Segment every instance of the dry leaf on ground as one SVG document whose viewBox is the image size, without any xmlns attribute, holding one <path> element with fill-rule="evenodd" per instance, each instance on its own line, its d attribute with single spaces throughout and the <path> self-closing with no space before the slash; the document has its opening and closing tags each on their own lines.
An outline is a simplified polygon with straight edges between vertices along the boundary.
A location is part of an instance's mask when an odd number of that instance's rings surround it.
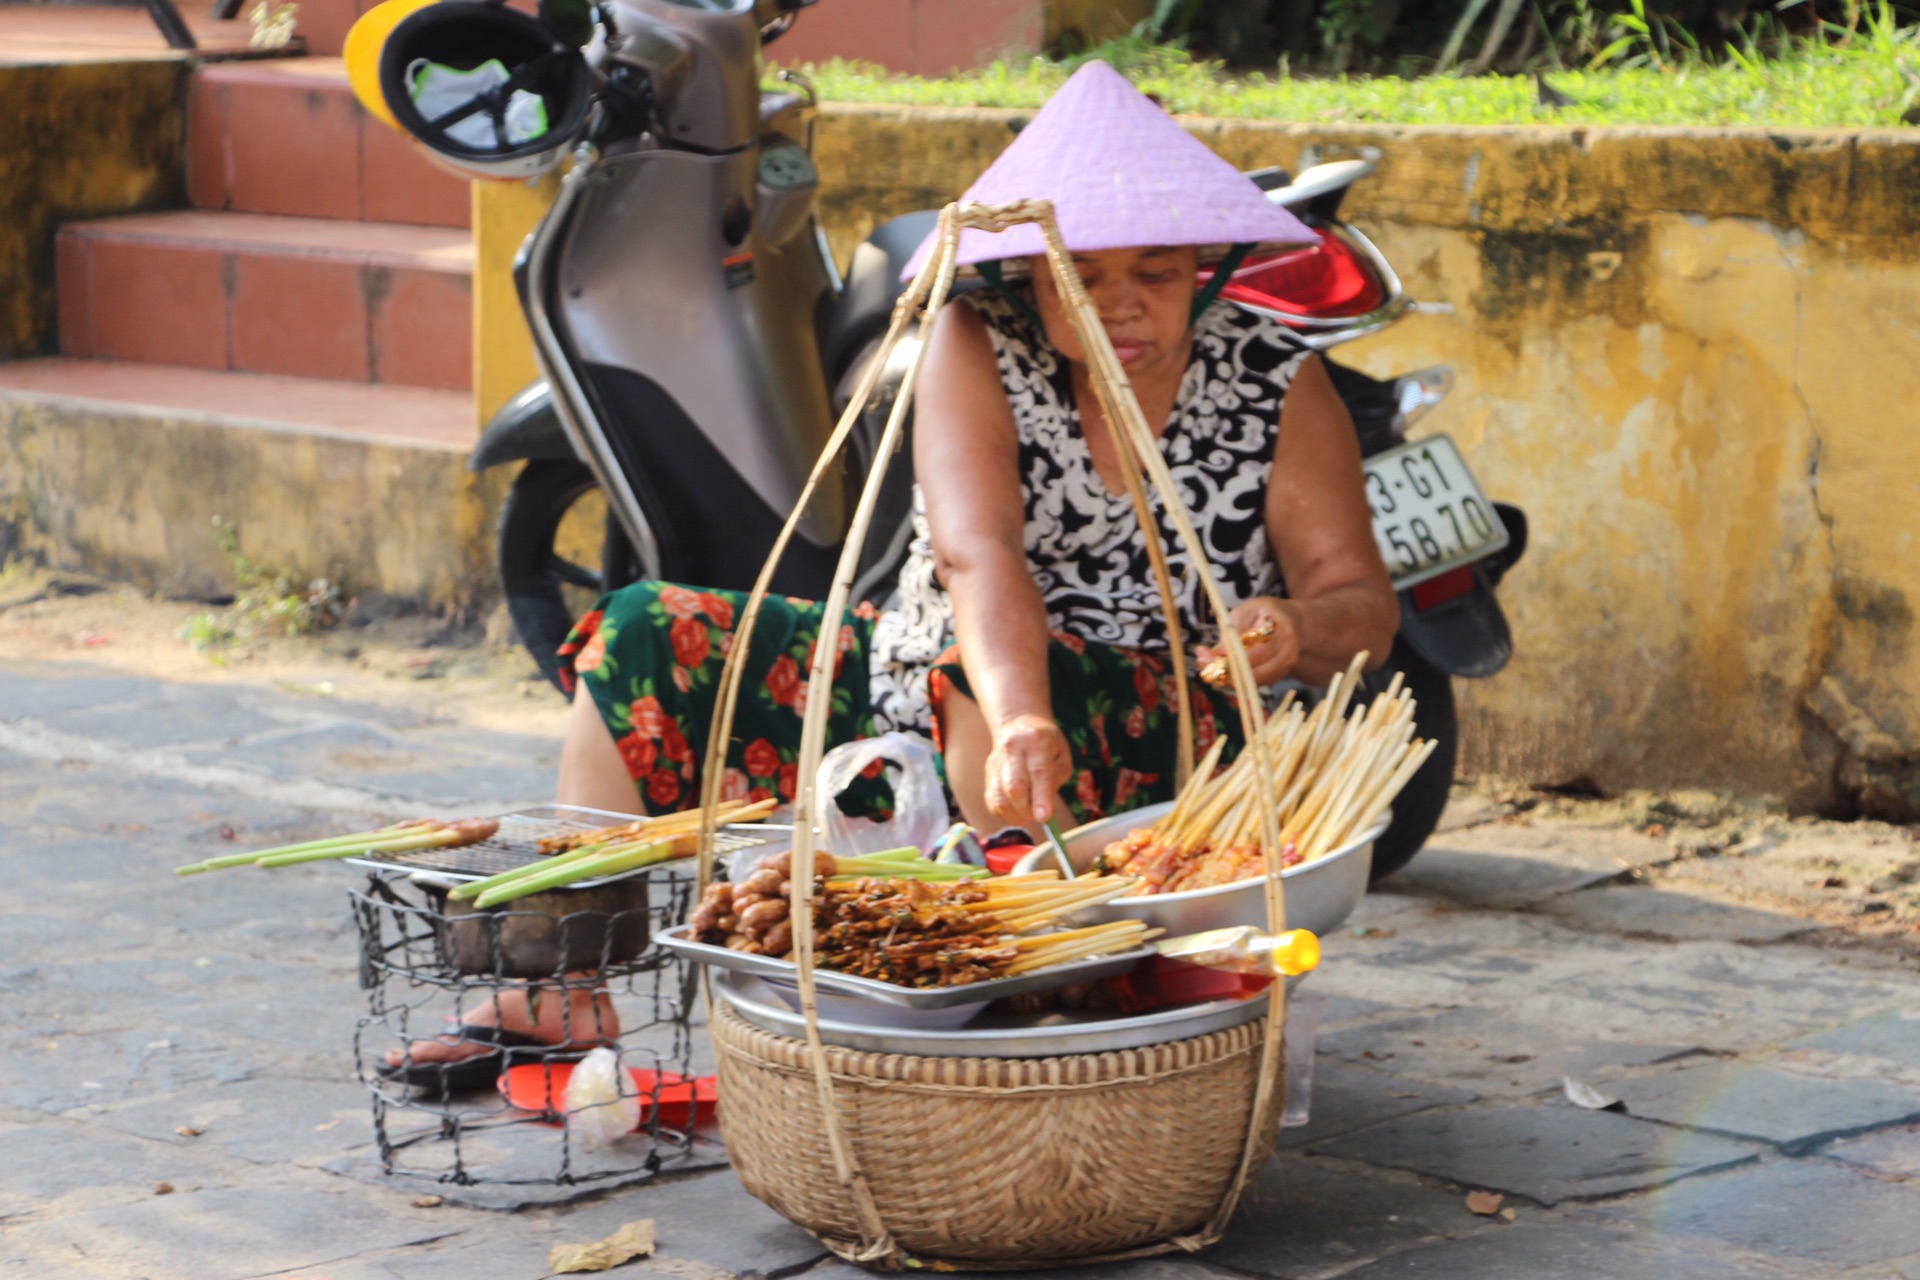
<svg viewBox="0 0 1920 1280">
<path fill-rule="evenodd" d="M 1504 1201 L 1504 1196 L 1499 1193 L 1483 1191 L 1468 1192 L 1465 1198 L 1465 1204 L 1469 1211 L 1477 1215 L 1492 1216 L 1498 1213 Z"/>
<path fill-rule="evenodd" d="M 607 1238 L 588 1244 L 556 1245 L 550 1250 L 548 1265 L 550 1273 L 568 1273 L 607 1270 L 636 1258 L 650 1256 L 655 1248 L 655 1223 L 651 1218 L 626 1224 Z"/>
</svg>

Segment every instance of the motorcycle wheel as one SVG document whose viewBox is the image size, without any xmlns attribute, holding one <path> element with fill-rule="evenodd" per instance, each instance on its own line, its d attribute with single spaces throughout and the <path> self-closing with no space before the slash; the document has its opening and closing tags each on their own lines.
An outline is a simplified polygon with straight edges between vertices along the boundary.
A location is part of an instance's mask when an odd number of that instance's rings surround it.
<svg viewBox="0 0 1920 1280">
<path fill-rule="evenodd" d="M 1369 691 L 1381 691 L 1398 671 L 1416 703 L 1415 735 L 1439 743 L 1435 751 L 1393 802 L 1393 822 L 1375 843 L 1370 880 L 1377 882 L 1404 867 L 1418 853 L 1436 829 L 1448 801 L 1458 756 L 1458 728 L 1451 678 L 1398 639 L 1387 664 L 1366 678 Z"/>
<path fill-rule="evenodd" d="M 608 514 L 591 470 L 577 460 L 538 460 L 527 463 L 510 487 L 501 508 L 498 529 L 498 564 L 507 607 L 519 638 L 543 674 L 556 688 L 561 688 L 558 650 L 575 622 L 602 593 L 631 581 L 636 575 L 620 529 Z"/>
</svg>

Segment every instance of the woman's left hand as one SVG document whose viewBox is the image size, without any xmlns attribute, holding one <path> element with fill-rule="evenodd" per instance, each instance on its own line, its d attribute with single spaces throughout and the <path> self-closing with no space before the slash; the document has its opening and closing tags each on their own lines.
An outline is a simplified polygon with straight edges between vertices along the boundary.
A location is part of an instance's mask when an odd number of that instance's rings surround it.
<svg viewBox="0 0 1920 1280">
<path fill-rule="evenodd" d="M 1287 677 L 1301 659 L 1300 628 L 1294 612 L 1298 607 L 1295 603 L 1271 597 L 1256 597 L 1241 604 L 1232 611 L 1232 623 L 1243 635 L 1263 629 L 1270 632 L 1265 639 L 1244 643 L 1257 684 L 1265 686 Z M 1201 646 L 1196 649 L 1196 657 L 1201 668 L 1226 652 L 1223 647 L 1218 649 Z"/>
</svg>

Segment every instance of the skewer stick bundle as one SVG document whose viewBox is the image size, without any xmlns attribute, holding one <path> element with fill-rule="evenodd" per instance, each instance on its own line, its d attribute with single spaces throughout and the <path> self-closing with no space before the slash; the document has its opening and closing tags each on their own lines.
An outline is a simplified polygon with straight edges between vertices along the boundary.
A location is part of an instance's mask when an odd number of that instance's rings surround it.
<svg viewBox="0 0 1920 1280">
<path fill-rule="evenodd" d="M 1435 745 L 1415 739 L 1414 703 L 1400 675 L 1364 704 L 1358 698 L 1366 656 L 1364 652 L 1330 682 L 1326 695 L 1310 711 L 1288 701 L 1268 719 L 1261 733 L 1265 763 L 1248 749 L 1215 776 L 1219 743 L 1165 818 L 1142 839 L 1137 832 L 1109 855 L 1109 866 L 1128 871 L 1134 850 L 1160 849 L 1157 892 L 1179 891 L 1190 872 L 1215 855 L 1244 859 L 1254 845 L 1271 853 L 1261 835 L 1264 795 L 1278 797 L 1279 849 L 1285 862 L 1311 860 L 1348 844 L 1382 817 L 1393 799 L 1432 753 Z"/>
</svg>

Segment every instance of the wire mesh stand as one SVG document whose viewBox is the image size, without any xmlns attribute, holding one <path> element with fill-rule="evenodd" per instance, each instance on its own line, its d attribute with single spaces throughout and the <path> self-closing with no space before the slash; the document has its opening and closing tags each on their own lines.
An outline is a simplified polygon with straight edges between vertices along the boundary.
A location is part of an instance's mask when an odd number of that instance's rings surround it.
<svg viewBox="0 0 1920 1280">
<path fill-rule="evenodd" d="M 371 1093 L 374 1133 L 385 1172 L 444 1184 L 596 1188 L 642 1181 L 667 1168 L 691 1164 L 697 1128 L 712 1122 L 711 1103 L 696 1106 L 680 1084 L 696 1072 L 690 1018 L 695 1005 L 696 971 L 651 940 L 686 917 L 694 878 L 682 868 L 662 868 L 592 889 L 531 895 L 508 908 L 468 913 L 429 877 L 382 869 L 349 896 L 359 935 L 359 977 L 369 1005 L 355 1032 L 356 1069 Z M 620 1060 L 621 1091 L 639 1104 L 640 1125 L 612 1143 L 590 1148 L 564 1117 L 565 1073 L 597 1043 L 613 1048 Z M 492 1005 L 512 1024 L 542 1009 L 550 1026 L 556 1006 L 566 1047 L 484 1044 L 486 1033 L 461 1024 Z M 415 1057 L 421 1042 L 431 1039 L 482 1047 L 495 1056 L 462 1082 Z M 380 1074 L 392 1049 L 418 1077 L 412 1085 Z M 497 1090 L 495 1078 L 512 1070 L 512 1101 Z"/>
</svg>

